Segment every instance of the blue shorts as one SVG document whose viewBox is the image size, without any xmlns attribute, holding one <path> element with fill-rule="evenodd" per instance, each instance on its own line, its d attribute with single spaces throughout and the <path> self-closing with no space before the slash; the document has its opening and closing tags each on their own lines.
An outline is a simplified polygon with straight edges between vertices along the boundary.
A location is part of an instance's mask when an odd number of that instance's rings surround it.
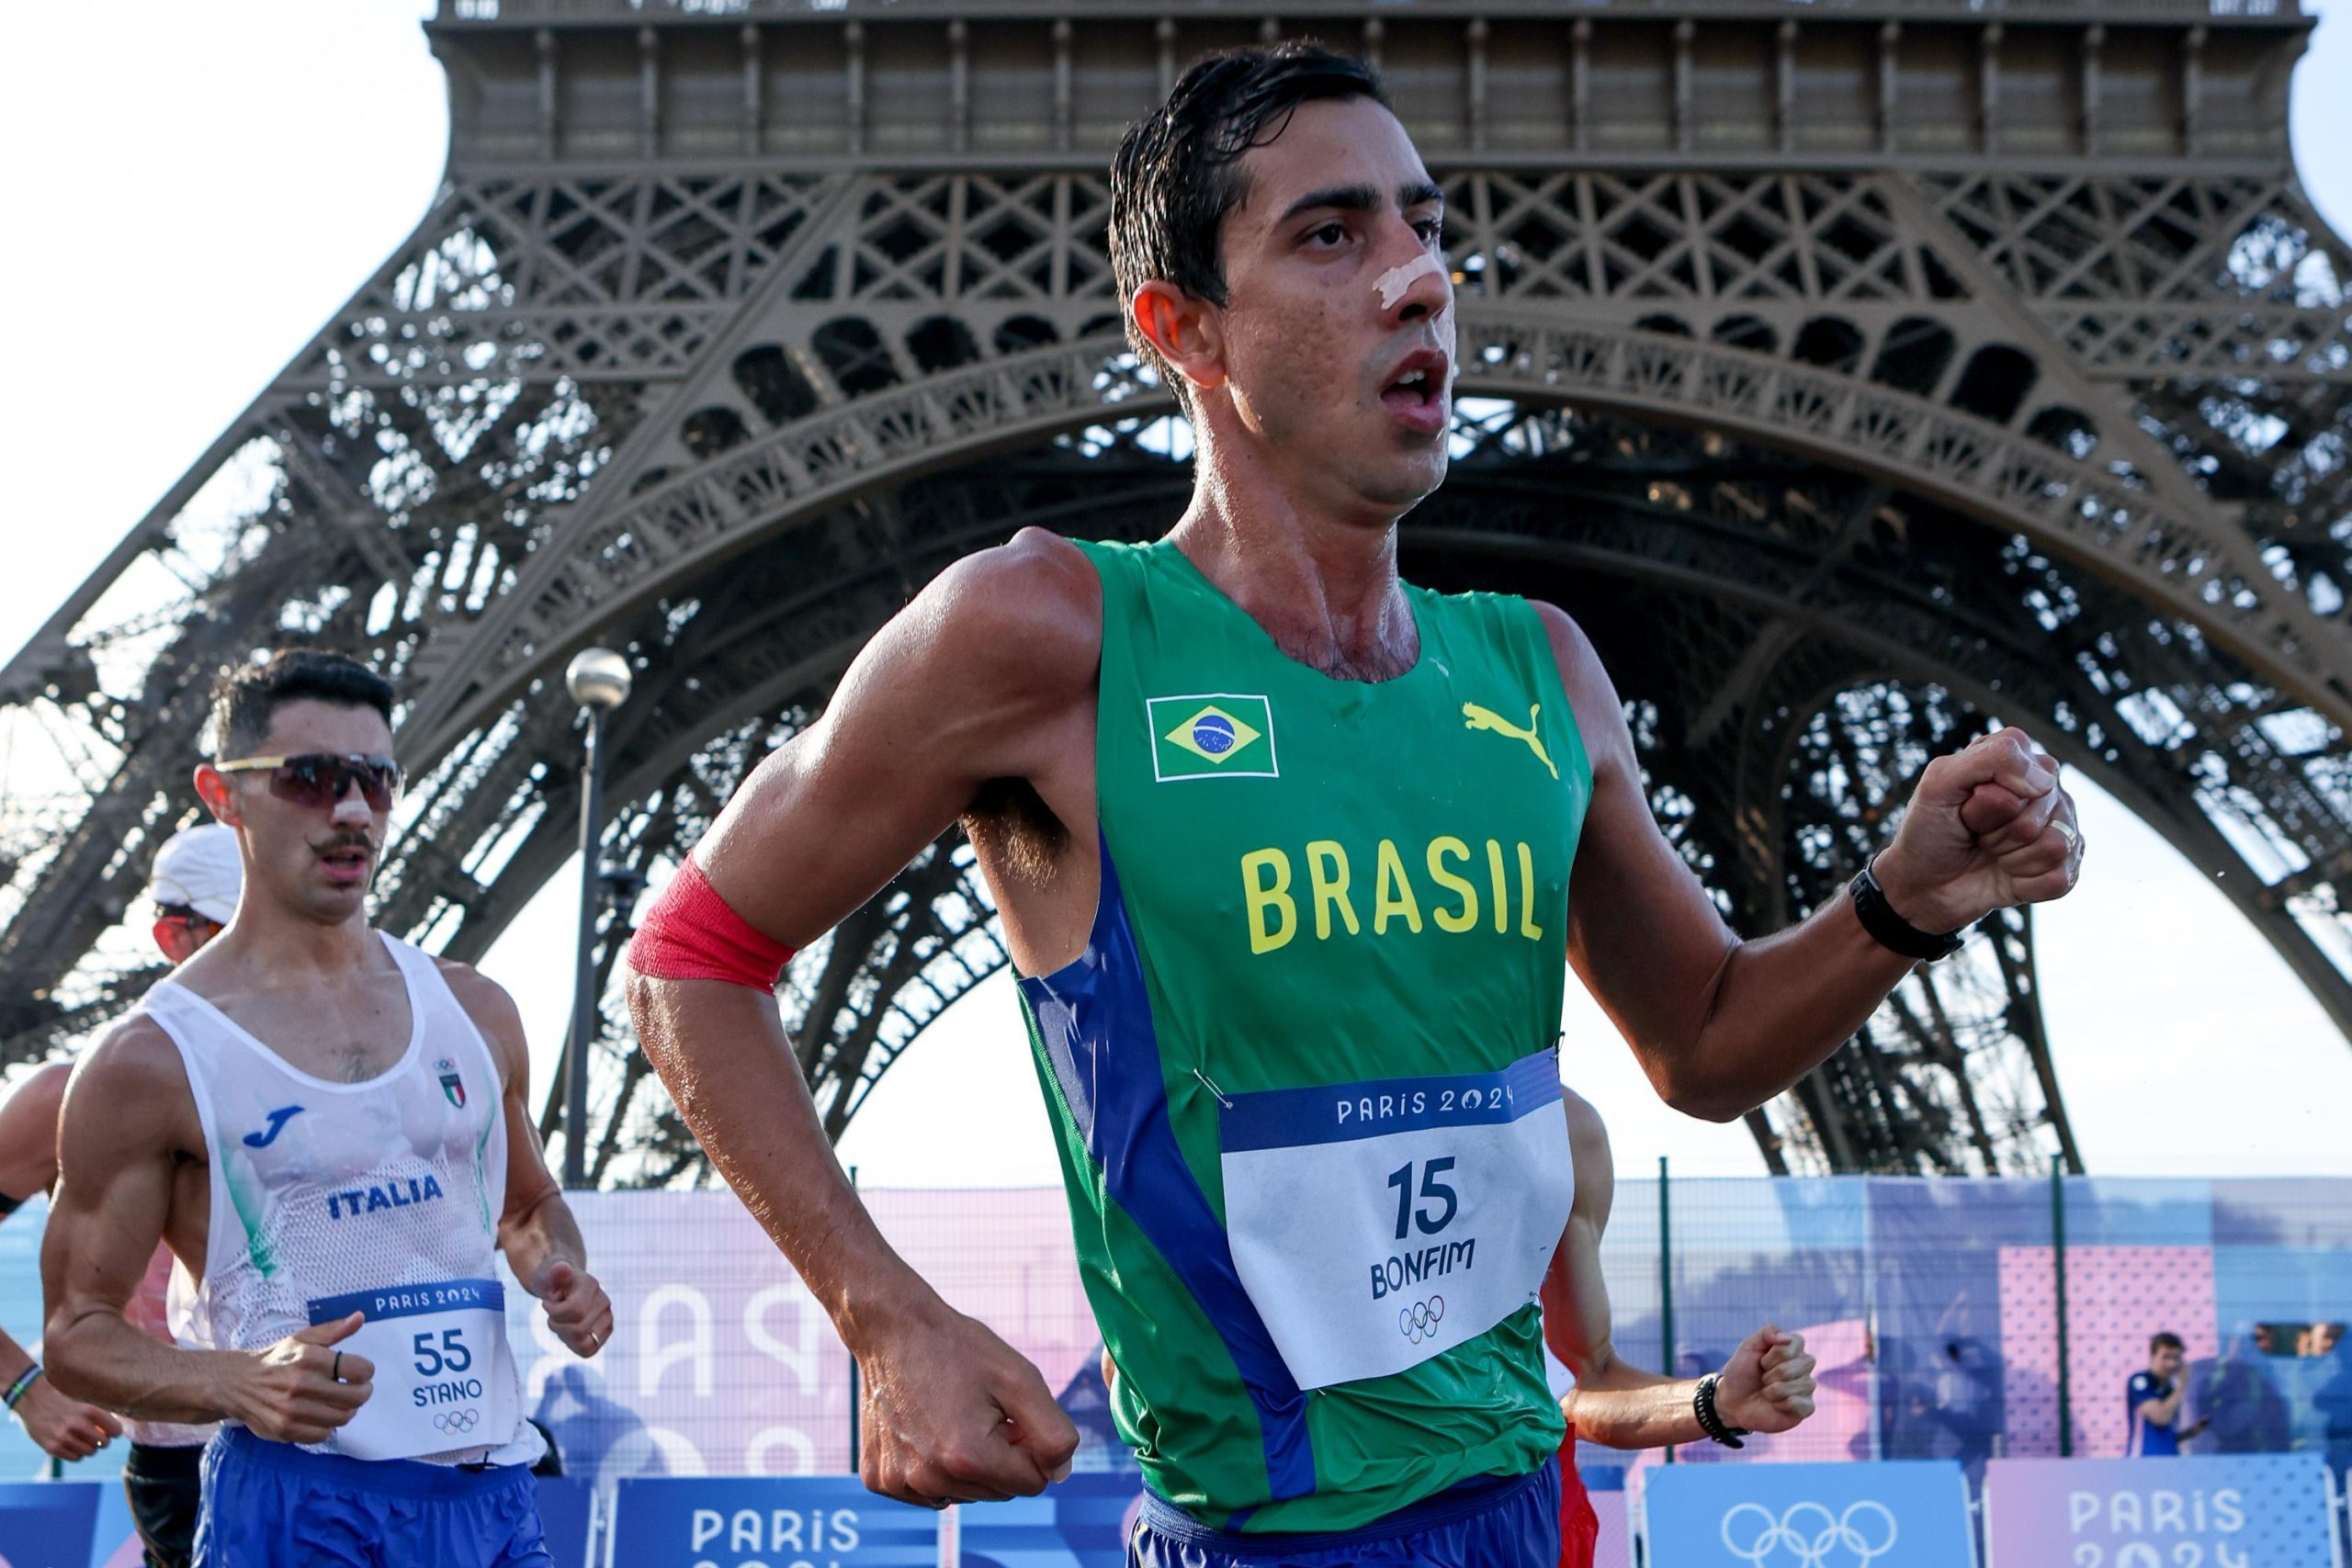
<svg viewBox="0 0 2352 1568">
<path fill-rule="evenodd" d="M 1143 1514 L 1128 1544 L 1128 1568 L 1350 1568 L 1363 1563 L 1387 1568 L 1556 1568 L 1561 1554 L 1559 1461 L 1556 1457 L 1522 1477 L 1481 1477 L 1398 1511 L 1358 1530 L 1327 1534 L 1241 1534 L 1210 1529 L 1147 1490 Z"/>
<path fill-rule="evenodd" d="M 553 1568 L 542 1535 L 534 1478 L 524 1465 L 468 1469 L 402 1461 L 373 1461 L 311 1452 L 230 1426 L 210 1441 L 202 1463 L 203 1501 L 195 1541 L 195 1568 Z"/>
</svg>

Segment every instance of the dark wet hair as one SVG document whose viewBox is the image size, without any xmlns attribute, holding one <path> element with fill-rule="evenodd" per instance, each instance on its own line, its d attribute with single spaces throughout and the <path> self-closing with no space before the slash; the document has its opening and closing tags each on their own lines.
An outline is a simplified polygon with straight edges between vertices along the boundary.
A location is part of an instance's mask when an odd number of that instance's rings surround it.
<svg viewBox="0 0 2352 1568">
<path fill-rule="evenodd" d="M 1222 306 L 1228 299 L 1219 243 L 1223 219 L 1249 194 L 1242 156 L 1280 138 L 1298 106 L 1312 101 L 1364 97 L 1393 108 L 1379 73 L 1364 61 L 1303 39 L 1270 47 L 1237 49 L 1206 55 L 1185 71 L 1163 107 L 1128 130 L 1112 164 L 1110 251 L 1130 343 L 1144 359 L 1158 368 L 1189 411 L 1186 386 L 1138 331 L 1126 307 L 1143 282 L 1160 278 L 1194 298 Z"/>
<path fill-rule="evenodd" d="M 395 694 L 390 682 L 365 665 L 345 656 L 308 649 L 284 649 L 265 662 L 246 665 L 226 672 L 215 685 L 210 707 L 217 758 L 227 761 L 250 754 L 266 739 L 276 708 L 289 702 L 311 700 L 340 705 L 374 708 L 390 725 Z"/>
</svg>

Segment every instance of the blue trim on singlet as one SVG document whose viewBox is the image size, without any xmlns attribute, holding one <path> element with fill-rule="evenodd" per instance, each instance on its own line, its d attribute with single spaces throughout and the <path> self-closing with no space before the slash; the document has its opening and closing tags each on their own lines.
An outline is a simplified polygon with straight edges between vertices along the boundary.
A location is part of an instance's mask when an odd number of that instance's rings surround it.
<svg viewBox="0 0 2352 1568">
<path fill-rule="evenodd" d="M 1224 1227 L 1183 1158 L 1170 1117 L 1161 1059 L 1138 950 L 1107 841 L 1102 844 L 1098 911 L 1085 953 L 1052 976 L 1019 980 L 1046 1054 L 1091 1160 L 1102 1172 L 1105 1191 L 1154 1247 L 1199 1305 L 1226 1345 L 1259 1418 L 1272 1497 L 1277 1501 L 1309 1496 L 1317 1490 L 1305 1399 L 1238 1278 Z"/>
</svg>

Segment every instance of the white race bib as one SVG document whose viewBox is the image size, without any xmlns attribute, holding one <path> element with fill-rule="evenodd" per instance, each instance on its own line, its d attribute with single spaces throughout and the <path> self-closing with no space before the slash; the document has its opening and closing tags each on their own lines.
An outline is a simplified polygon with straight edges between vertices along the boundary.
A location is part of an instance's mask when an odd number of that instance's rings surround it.
<svg viewBox="0 0 2352 1568">
<path fill-rule="evenodd" d="M 1397 1373 L 1485 1333 L 1535 1299 L 1567 1221 L 1574 1184 L 1556 1052 L 1548 1049 L 1494 1072 L 1246 1093 L 1221 1099 L 1220 1127 L 1227 1227 L 1237 1272 L 1297 1384 L 1306 1390 Z"/>
<path fill-rule="evenodd" d="M 504 1304 L 503 1284 L 496 1280 L 456 1280 L 355 1292 L 308 1303 L 312 1325 L 363 1313 L 363 1325 L 334 1348 L 365 1357 L 375 1367 L 371 1397 L 330 1440 L 334 1451 L 362 1460 L 395 1460 L 503 1445 L 514 1436 L 515 1393 L 512 1378 L 503 1375 Z"/>
</svg>

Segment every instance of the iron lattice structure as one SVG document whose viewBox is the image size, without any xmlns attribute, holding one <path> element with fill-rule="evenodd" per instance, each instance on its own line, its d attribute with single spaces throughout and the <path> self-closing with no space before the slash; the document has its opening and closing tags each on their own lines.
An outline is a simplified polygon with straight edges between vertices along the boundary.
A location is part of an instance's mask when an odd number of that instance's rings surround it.
<svg viewBox="0 0 2352 1568">
<path fill-rule="evenodd" d="M 579 746 L 559 671 L 592 638 L 628 648 L 642 673 L 612 728 L 615 884 L 675 860 L 762 752 L 808 721 L 861 642 L 943 564 L 1028 522 L 1100 536 L 1156 532 L 1187 494 L 1186 432 L 1122 342 L 1104 241 L 1106 160 L 1118 134 L 1202 49 L 1305 30 L 1376 56 L 1448 197 L 1464 367 L 1454 478 L 1405 525 L 1408 570 L 1423 581 L 1551 595 L 1583 619 L 1625 694 L 1660 819 L 1732 917 L 1759 931 L 1836 896 L 1927 758 L 1997 722 L 2026 722 L 2211 875 L 2348 1031 L 2345 879 L 2352 874 L 2347 252 L 2306 202 L 2287 149 L 2285 85 L 2309 24 L 2287 0 L 1608 0 L 1566 10 L 1534 0 L 1307 0 L 1262 23 L 1197 0 L 1059 10 L 1038 0 L 447 0 L 427 28 L 451 84 L 448 176 L 424 223 L 0 674 L 0 1060 L 51 1051 L 128 1006 L 154 973 L 119 927 L 155 841 L 184 820 L 204 688 L 220 666 L 294 637 L 360 652 L 398 677 L 413 789 L 380 882 L 381 922 L 451 955 L 477 958 L 571 850 Z M 1910 979 L 1848 1048 L 1750 1124 L 1774 1169 L 2020 1171 L 2073 1148 L 2039 1007 L 2030 922 L 1990 921 L 1961 959 Z M 1006 960 L 966 846 L 949 837 L 792 970 L 784 991 L 808 1077 L 836 1134 L 931 1020 Z M 610 1004 L 594 1066 L 593 1167 L 601 1181 L 695 1180 L 700 1162 Z M 625 897 L 604 918 L 604 974 L 626 929 Z"/>
</svg>

